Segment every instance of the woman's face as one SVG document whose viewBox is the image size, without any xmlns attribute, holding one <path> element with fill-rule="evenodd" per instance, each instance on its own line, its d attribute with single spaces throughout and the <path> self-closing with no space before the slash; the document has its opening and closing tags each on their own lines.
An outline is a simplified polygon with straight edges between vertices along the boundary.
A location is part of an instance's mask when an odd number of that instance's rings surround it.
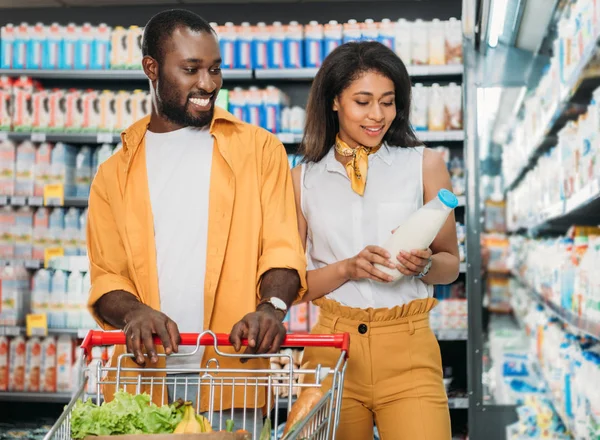
<svg viewBox="0 0 600 440">
<path fill-rule="evenodd" d="M 383 138 L 396 116 L 395 91 L 394 83 L 387 77 L 377 72 L 366 72 L 347 87 L 334 101 L 333 109 L 337 112 L 339 122 L 341 139 L 353 148 L 359 145 L 370 147 L 374 147 L 380 144 Z"/>
</svg>

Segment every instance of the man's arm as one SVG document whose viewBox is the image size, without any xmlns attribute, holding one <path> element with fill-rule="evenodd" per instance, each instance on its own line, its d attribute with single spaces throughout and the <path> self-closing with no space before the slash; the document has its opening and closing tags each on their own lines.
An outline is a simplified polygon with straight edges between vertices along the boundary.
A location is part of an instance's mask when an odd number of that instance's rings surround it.
<svg viewBox="0 0 600 440">
<path fill-rule="evenodd" d="M 257 295 L 261 301 L 274 297 L 281 299 L 289 307 L 306 292 L 306 260 L 302 244 L 298 232 L 296 210 L 290 168 L 285 149 L 275 138 L 269 137 L 265 150 L 263 164 L 261 201 L 263 214 L 262 237 L 262 248 L 258 263 L 257 282 Z M 249 346 L 245 353 L 251 354 L 260 353 L 277 353 L 285 335 L 285 328 L 282 323 L 285 315 L 268 303 L 258 305 L 256 312 L 250 313 L 233 327 L 230 339 L 235 348 L 239 351 L 242 339 L 248 338 Z"/>
<path fill-rule="evenodd" d="M 134 354 L 136 362 L 144 364 L 143 348 L 145 348 L 152 362 L 157 362 L 156 349 L 152 340 L 153 334 L 157 334 L 161 339 L 167 354 L 178 350 L 179 335 L 176 324 L 163 314 L 144 304 L 130 278 L 125 250 L 112 212 L 104 178 L 103 167 L 102 166 L 92 184 L 90 193 L 87 228 L 87 244 L 92 284 L 88 301 L 88 307 L 90 312 L 101 327 L 106 330 L 121 329 L 125 331 L 128 351 Z"/>
</svg>

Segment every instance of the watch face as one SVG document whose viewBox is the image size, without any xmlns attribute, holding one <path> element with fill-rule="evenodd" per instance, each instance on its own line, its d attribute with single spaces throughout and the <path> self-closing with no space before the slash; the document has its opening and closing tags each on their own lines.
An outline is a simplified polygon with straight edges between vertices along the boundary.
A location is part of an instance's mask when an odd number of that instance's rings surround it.
<svg viewBox="0 0 600 440">
<path fill-rule="evenodd" d="M 270 298 L 270 301 L 275 308 L 282 310 L 287 310 L 287 307 L 284 301 L 278 298 L 274 297 Z"/>
</svg>

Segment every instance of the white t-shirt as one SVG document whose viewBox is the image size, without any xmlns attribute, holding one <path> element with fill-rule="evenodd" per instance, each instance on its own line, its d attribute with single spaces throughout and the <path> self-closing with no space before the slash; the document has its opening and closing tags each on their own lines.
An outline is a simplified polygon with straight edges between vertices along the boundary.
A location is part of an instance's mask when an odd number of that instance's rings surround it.
<svg viewBox="0 0 600 440">
<path fill-rule="evenodd" d="M 199 333 L 203 331 L 204 301 L 204 287 L 207 245 L 210 176 L 214 142 L 208 130 L 188 127 L 166 133 L 146 132 L 146 160 L 148 181 L 154 224 L 161 311 L 171 318 L 177 325 L 181 333 Z M 167 358 L 168 367 L 199 368 L 203 350 L 199 350 L 194 356 L 172 357 Z M 196 348 L 180 346 L 179 353 L 191 352 Z"/>
</svg>

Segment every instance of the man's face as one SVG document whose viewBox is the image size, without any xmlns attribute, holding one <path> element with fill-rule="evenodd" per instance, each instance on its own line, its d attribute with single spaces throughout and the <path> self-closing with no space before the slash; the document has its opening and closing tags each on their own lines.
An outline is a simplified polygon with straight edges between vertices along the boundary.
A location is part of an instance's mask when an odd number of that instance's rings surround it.
<svg viewBox="0 0 600 440">
<path fill-rule="evenodd" d="M 214 34 L 205 32 L 195 32 L 186 27 L 178 27 L 164 43 L 162 59 L 158 64 L 156 83 L 156 104 L 159 115 L 175 125 L 182 126 L 205 127 L 209 125 L 213 117 L 215 101 L 218 93 L 222 86 L 221 59 L 219 45 Z"/>
</svg>

